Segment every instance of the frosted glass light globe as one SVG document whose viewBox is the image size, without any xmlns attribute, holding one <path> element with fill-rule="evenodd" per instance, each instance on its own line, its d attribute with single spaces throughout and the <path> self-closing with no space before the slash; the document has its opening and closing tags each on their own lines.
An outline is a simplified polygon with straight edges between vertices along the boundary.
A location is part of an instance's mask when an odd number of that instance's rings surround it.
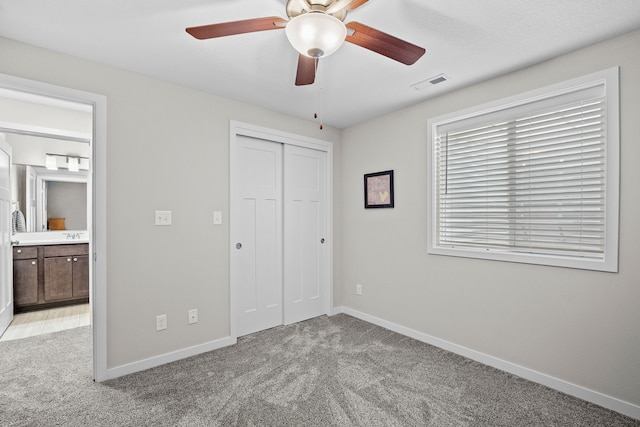
<svg viewBox="0 0 640 427">
<path fill-rule="evenodd" d="M 318 12 L 310 12 L 295 17 L 289 21 L 285 29 L 288 38 L 293 47 L 300 53 L 309 57 L 316 58 L 325 57 L 333 53 L 341 46 L 345 39 L 347 34 L 346 28 L 343 22 L 333 16 Z"/>
</svg>

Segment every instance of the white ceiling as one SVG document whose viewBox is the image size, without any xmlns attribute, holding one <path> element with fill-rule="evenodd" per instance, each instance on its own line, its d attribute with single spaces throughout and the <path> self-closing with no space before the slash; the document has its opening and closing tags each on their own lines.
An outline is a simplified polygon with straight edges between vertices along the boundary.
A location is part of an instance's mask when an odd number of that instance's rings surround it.
<svg viewBox="0 0 640 427">
<path fill-rule="evenodd" d="M 325 124 L 343 128 L 461 87 L 534 64 L 570 51 L 640 28 L 640 0 L 373 0 L 349 14 L 344 22 L 357 21 L 426 48 L 427 52 L 415 65 L 407 66 L 346 42 L 335 54 L 321 60 L 319 77 L 313 86 L 295 87 L 297 54 L 289 44 L 284 31 L 268 31 L 201 41 L 193 38 L 184 31 L 186 27 L 268 16 L 286 17 L 284 0 L 0 0 L 0 36 L 145 74 L 307 119 L 319 112 Z M 419 92 L 409 86 L 443 73 L 448 81 Z"/>
</svg>

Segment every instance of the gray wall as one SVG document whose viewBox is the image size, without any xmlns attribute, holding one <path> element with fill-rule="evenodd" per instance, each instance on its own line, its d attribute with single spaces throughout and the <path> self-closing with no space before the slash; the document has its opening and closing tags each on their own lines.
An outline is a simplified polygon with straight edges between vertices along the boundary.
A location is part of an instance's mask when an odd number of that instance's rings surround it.
<svg viewBox="0 0 640 427">
<path fill-rule="evenodd" d="M 228 336 L 228 163 L 229 119 L 237 120 L 336 142 L 334 170 L 334 303 L 360 311 L 639 405 L 640 385 L 640 262 L 640 199 L 636 196 L 640 177 L 640 120 L 640 32 L 633 33 L 518 72 L 473 86 L 345 130 L 317 130 L 317 124 L 132 73 L 0 38 L 0 72 L 106 95 L 108 99 L 108 367 L 115 367 Z M 426 250 L 426 192 L 427 178 L 426 121 L 430 117 L 490 101 L 617 65 L 621 66 L 622 131 L 620 273 L 615 274 L 427 255 Z M 363 210 L 362 173 L 395 169 L 396 209 Z M 174 227 L 153 227 L 153 210 L 173 210 Z M 155 314 L 168 313 L 169 329 L 161 334 L 154 332 Z M 197 327 L 186 327 L 186 309 L 199 307 L 200 321 Z M 223 210 L 224 226 L 212 226 L 212 211 Z M 355 297 L 355 283 L 363 284 L 363 296 Z"/>
<path fill-rule="evenodd" d="M 341 303 L 345 306 L 521 366 L 639 405 L 640 399 L 640 200 L 637 193 L 640 177 L 640 32 L 635 32 L 496 79 L 478 84 L 345 130 L 342 137 L 343 185 L 343 282 Z M 621 69 L 621 193 L 619 274 L 440 256 L 427 254 L 427 228 L 429 221 L 426 201 L 428 176 L 427 119 L 619 65 Z M 363 173 L 395 169 L 395 209 L 363 210 L 362 191 Z M 355 283 L 363 284 L 363 296 L 355 296 Z"/>
<path fill-rule="evenodd" d="M 0 38 L 0 72 L 25 78 L 107 96 L 107 256 L 108 262 L 107 277 L 107 366 L 112 368 L 220 339 L 229 336 L 229 201 L 229 120 L 235 120 L 338 143 L 341 132 L 326 126 L 322 131 L 315 122 L 297 119 L 258 107 L 201 92 L 155 79 L 6 39 Z M 154 210 L 173 210 L 173 227 L 158 227 L 154 224 Z M 341 169 L 339 144 L 334 144 L 336 177 L 334 193 L 340 201 L 339 174 Z M 155 331 L 155 316 L 164 313 L 168 315 L 168 329 L 160 333 Z M 187 310 L 199 308 L 199 324 L 187 326 Z M 223 226 L 213 226 L 213 211 L 223 211 Z M 335 274 L 339 275 L 339 259 L 335 259 Z M 336 232 L 335 243 L 339 248 L 339 236 Z"/>
</svg>

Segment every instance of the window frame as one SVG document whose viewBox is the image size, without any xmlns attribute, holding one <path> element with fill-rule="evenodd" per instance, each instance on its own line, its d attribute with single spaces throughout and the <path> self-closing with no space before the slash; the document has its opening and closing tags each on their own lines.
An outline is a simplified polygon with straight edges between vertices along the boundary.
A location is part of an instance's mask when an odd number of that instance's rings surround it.
<svg viewBox="0 0 640 427">
<path fill-rule="evenodd" d="M 428 250 L 429 254 L 463 257 L 583 269 L 608 272 L 618 272 L 620 146 L 619 67 L 614 67 L 609 69 L 473 107 L 427 119 L 427 136 L 430 171 L 428 175 Z M 606 112 L 605 153 L 605 230 L 604 253 L 602 258 L 588 258 L 552 254 L 526 253 L 501 249 L 479 248 L 455 248 L 441 246 L 438 241 L 438 212 L 437 165 L 438 159 L 435 140 L 443 127 L 455 129 L 456 123 L 480 121 L 484 115 L 510 115 L 520 107 L 540 102 L 595 86 L 603 86 Z"/>
</svg>

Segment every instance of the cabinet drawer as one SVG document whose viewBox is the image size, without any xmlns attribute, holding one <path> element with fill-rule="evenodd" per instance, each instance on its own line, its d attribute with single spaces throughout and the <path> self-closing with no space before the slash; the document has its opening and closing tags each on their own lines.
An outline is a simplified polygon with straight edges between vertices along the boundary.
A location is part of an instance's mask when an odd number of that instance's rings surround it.
<svg viewBox="0 0 640 427">
<path fill-rule="evenodd" d="M 89 255 L 89 244 L 70 244 L 68 245 L 60 245 L 44 246 L 44 257 L 58 257 L 78 255 Z"/>
<path fill-rule="evenodd" d="M 38 254 L 38 247 L 32 246 L 25 246 L 21 247 L 13 247 L 13 259 L 26 259 L 37 258 Z"/>
</svg>

